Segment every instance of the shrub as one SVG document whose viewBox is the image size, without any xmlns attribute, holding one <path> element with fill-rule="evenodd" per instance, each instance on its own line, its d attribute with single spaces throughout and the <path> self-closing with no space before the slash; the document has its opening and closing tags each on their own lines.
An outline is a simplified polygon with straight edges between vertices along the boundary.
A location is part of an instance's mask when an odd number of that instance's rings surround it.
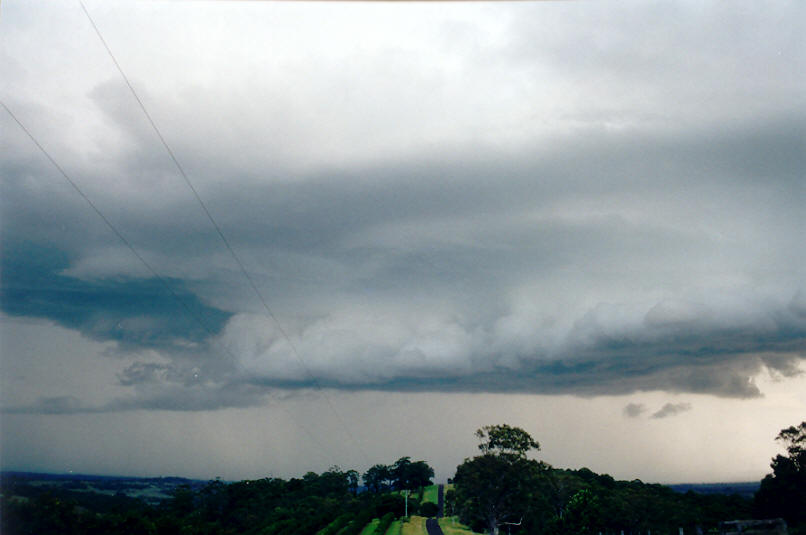
<svg viewBox="0 0 806 535">
<path fill-rule="evenodd" d="M 326 527 L 320 531 L 319 531 L 317 535 L 333 535 L 340 531 L 343 527 L 347 525 L 352 515 L 348 514 L 343 514 L 338 517 Z"/>
<path fill-rule="evenodd" d="M 353 521 L 340 531 L 338 535 L 359 535 L 370 521 L 371 521 L 374 515 L 374 509 L 370 508 L 362 511 L 353 519 Z"/>
<path fill-rule="evenodd" d="M 398 517 L 403 516 L 405 507 L 404 501 L 404 497 L 398 494 L 381 494 L 376 502 L 376 514 L 381 516 L 387 513 L 392 513 L 395 518 Z"/>
<path fill-rule="evenodd" d="M 429 517 L 433 517 L 437 516 L 439 510 L 438 505 L 431 502 L 427 502 L 420 505 L 419 512 L 420 516 Z"/>
<path fill-rule="evenodd" d="M 377 535 L 384 535 L 393 521 L 395 517 L 391 512 L 385 514 L 380 520 L 376 528 L 375 533 Z"/>
</svg>

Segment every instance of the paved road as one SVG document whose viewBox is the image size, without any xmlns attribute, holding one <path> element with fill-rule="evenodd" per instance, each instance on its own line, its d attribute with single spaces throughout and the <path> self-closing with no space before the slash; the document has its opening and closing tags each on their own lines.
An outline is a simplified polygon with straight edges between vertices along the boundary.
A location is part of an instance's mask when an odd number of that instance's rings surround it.
<svg viewBox="0 0 806 535">
<path fill-rule="evenodd" d="M 438 487 L 438 509 L 437 518 L 442 518 L 444 515 L 444 485 L 440 484 Z"/>
<path fill-rule="evenodd" d="M 439 525 L 437 519 L 433 518 L 426 519 L 426 527 L 428 535 L 444 535 L 444 534 Z"/>
</svg>

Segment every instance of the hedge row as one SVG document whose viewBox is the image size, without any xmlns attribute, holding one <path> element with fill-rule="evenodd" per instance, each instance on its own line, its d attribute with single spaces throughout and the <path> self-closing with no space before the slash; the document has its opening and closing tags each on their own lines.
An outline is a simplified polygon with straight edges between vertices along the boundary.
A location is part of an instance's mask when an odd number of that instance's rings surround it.
<svg viewBox="0 0 806 535">
<path fill-rule="evenodd" d="M 317 535 L 333 535 L 337 533 L 344 527 L 345 527 L 350 520 L 352 516 L 348 512 L 338 517 L 327 526 L 323 529 L 318 532 Z"/>
<path fill-rule="evenodd" d="M 365 509 L 358 514 L 350 523 L 339 531 L 336 535 L 360 535 L 364 528 L 372 519 L 374 515 L 374 509 Z"/>
<path fill-rule="evenodd" d="M 386 514 L 380 519 L 379 523 L 376 527 L 375 531 L 375 535 L 385 535 L 386 532 L 391 524 L 394 520 L 394 516 L 391 512 Z"/>
</svg>

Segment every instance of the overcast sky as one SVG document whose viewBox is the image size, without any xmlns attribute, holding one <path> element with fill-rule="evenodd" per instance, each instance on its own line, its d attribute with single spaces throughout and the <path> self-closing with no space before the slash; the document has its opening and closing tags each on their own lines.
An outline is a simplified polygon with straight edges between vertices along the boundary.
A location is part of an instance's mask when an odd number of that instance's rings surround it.
<svg viewBox="0 0 806 535">
<path fill-rule="evenodd" d="M 248 279 L 163 145 L 77 2 L 4 2 L 0 22 L 1 100 L 83 193 L 79 194 L 6 110 L 0 110 L 0 202 L 2 229 L 1 376 L 2 469 L 235 478 L 294 475 L 335 465 L 359 470 L 406 455 L 432 462 L 443 481 L 475 448 L 474 429 L 504 422 L 525 427 L 543 446 L 541 457 L 560 467 L 587 467 L 622 478 L 669 482 L 755 480 L 766 474 L 778 430 L 806 419 L 806 39 L 806 5 L 800 2 L 550 3 L 88 2 L 86 6 L 109 48 L 247 274 Z"/>
</svg>

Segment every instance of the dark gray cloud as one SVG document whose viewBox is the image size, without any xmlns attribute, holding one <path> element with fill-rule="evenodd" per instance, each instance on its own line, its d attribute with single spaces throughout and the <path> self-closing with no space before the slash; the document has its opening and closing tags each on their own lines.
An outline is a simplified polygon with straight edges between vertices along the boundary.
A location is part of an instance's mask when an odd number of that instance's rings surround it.
<svg viewBox="0 0 806 535">
<path fill-rule="evenodd" d="M 806 355 L 803 141 L 806 137 L 802 38 L 778 29 L 782 14 L 717 8 L 704 14 L 676 5 L 639 9 L 624 18 L 603 8 L 604 25 L 587 10 L 566 6 L 547 17 L 560 17 L 541 32 L 542 6 L 513 6 L 501 20 L 507 31 L 456 22 L 444 26 L 461 41 L 436 39 L 439 59 L 386 42 L 374 56 L 348 51 L 301 59 L 278 44 L 272 51 L 295 68 L 255 73 L 253 80 L 169 81 L 176 69 L 137 71 L 132 80 L 291 341 L 266 313 L 121 83 L 106 70 L 64 94 L 70 105 L 11 88 L 7 100 L 98 207 L 167 282 L 179 301 L 139 263 L 8 120 L 1 118 L 10 149 L 1 158 L 3 247 L 2 312 L 11 316 L 44 318 L 94 340 L 114 342 L 122 365 L 115 382 L 131 395 L 90 408 L 66 396 L 41 401 L 32 412 L 153 409 L 203 410 L 263 403 L 266 391 L 322 387 L 355 390 L 571 393 L 585 396 L 655 390 L 744 398 L 763 395 L 752 379 L 765 370 L 781 378 L 796 376 Z M 40 87 L 27 61 L 17 64 L 19 87 Z M 803 7 L 792 7 L 786 18 L 796 20 Z"/>
<path fill-rule="evenodd" d="M 116 398 L 106 403 L 94 405 L 87 404 L 75 396 L 44 397 L 29 405 L 14 405 L 3 407 L 2 414 L 36 414 L 40 415 L 83 414 L 147 410 L 170 411 L 212 411 L 228 408 L 238 408 L 265 405 L 269 393 L 263 389 L 247 386 L 206 387 L 202 385 L 176 385 L 174 386 L 140 390 L 132 395 Z"/>
<path fill-rule="evenodd" d="M 74 396 L 57 396 L 55 397 L 46 397 L 40 398 L 38 402 L 31 406 L 11 407 L 4 409 L 4 412 L 10 414 L 72 414 L 84 412 L 88 410 L 83 405 L 81 400 Z"/>
<path fill-rule="evenodd" d="M 806 347 L 806 327 L 794 259 L 804 255 L 788 225 L 796 228 L 798 183 L 791 181 L 801 157 L 790 148 L 792 119 L 748 130 L 745 135 L 709 133 L 715 147 L 703 152 L 701 142 L 668 138 L 591 142 L 579 158 L 561 152 L 549 158 L 502 162 L 489 155 L 464 163 L 458 161 L 405 163 L 274 184 L 246 181 L 213 197 L 211 207 L 275 309 L 318 383 L 328 388 L 610 394 L 656 389 L 746 398 L 761 395 L 749 378 L 766 368 L 786 377 L 796 373 Z M 137 362 L 120 372 L 120 384 L 128 386 L 161 381 L 168 393 L 142 400 L 145 408 L 170 407 L 166 400 L 200 373 L 213 384 L 197 387 L 226 404 L 241 402 L 222 393 L 227 385 L 248 384 L 271 388 L 311 388 L 314 383 L 270 319 L 264 316 L 210 229 L 190 215 L 199 208 L 186 198 L 141 218 L 140 207 L 107 197 L 122 231 L 163 273 L 191 314 L 156 281 L 145 276 L 131 254 L 97 228 L 80 237 L 61 228 L 85 217 L 80 204 L 59 209 L 47 188 L 35 191 L 19 179 L 5 185 L 10 218 L 5 234 L 3 306 L 5 313 L 47 318 L 98 340 L 114 340 L 124 352 L 156 347 L 174 364 Z M 781 278 L 772 294 L 757 296 L 744 287 L 725 293 L 700 280 L 702 265 L 724 276 L 745 272 L 759 260 L 746 252 L 755 231 L 746 219 L 764 222 L 781 232 L 768 238 L 762 266 L 777 265 Z M 734 183 L 736 153 L 749 162 L 774 161 L 777 186 L 759 204 L 745 204 L 760 185 L 749 179 Z M 632 279 L 641 286 L 681 291 L 684 297 L 652 300 L 623 284 Z M 693 211 L 687 221 L 685 203 L 720 202 L 715 212 Z M 658 171 L 670 181 L 645 183 L 623 175 L 631 170 L 640 176 Z M 569 309 L 559 314 L 546 302 L 555 298 Z M 665 213 L 651 215 L 643 204 L 660 206 Z M 581 286 L 563 295 L 557 289 L 569 284 Z M 728 173 L 692 177 L 721 167 Z M 513 298 L 524 285 L 539 288 Z M 659 168 L 648 169 L 639 154 Z M 716 226 L 705 234 L 695 227 Z M 592 297 L 600 302 L 580 307 Z"/>
<path fill-rule="evenodd" d="M 666 418 L 677 415 L 683 412 L 690 411 L 692 408 L 690 403 L 667 403 L 659 410 L 651 415 L 651 418 L 656 419 Z"/>
<path fill-rule="evenodd" d="M 642 404 L 638 403 L 629 403 L 624 407 L 623 412 L 624 415 L 629 418 L 637 418 L 646 411 L 646 407 Z"/>
<path fill-rule="evenodd" d="M 68 254 L 51 244 L 38 244 L 33 242 L 4 240 L 2 263 L 3 283 L 0 295 L 3 312 L 13 316 L 23 316 L 48 319 L 61 326 L 78 330 L 92 339 L 116 341 L 124 349 L 158 348 L 178 352 L 199 351 L 210 337 L 221 330 L 231 314 L 202 303 L 197 296 L 186 290 L 183 281 L 165 278 L 170 290 L 158 279 L 133 279 L 126 277 L 87 280 L 63 275 L 63 271 L 69 266 Z"/>
</svg>

